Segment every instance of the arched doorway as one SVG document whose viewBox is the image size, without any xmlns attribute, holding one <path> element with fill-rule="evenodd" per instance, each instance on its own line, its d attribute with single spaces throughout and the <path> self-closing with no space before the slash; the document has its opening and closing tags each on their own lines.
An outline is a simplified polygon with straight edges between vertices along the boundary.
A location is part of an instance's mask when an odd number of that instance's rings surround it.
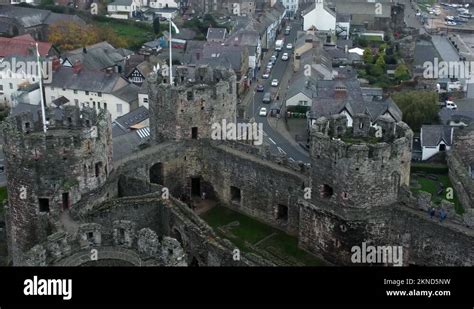
<svg viewBox="0 0 474 309">
<path fill-rule="evenodd" d="M 161 185 L 164 185 L 164 180 L 163 165 L 161 162 L 155 164 L 150 168 L 149 173 L 150 182 L 153 183 Z"/>
</svg>

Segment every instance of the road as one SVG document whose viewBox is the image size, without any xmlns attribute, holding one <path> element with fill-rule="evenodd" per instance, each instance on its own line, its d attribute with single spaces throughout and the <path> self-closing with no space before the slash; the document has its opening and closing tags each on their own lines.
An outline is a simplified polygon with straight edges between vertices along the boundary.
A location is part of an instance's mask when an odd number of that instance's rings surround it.
<svg viewBox="0 0 474 309">
<path fill-rule="evenodd" d="M 290 57 L 292 57 L 292 50 L 286 50 L 286 44 L 291 42 L 294 46 L 298 29 L 301 29 L 302 21 L 290 21 L 291 31 L 289 35 L 283 36 L 285 40 L 285 46 L 280 53 L 275 65 L 273 67 L 270 78 L 266 79 L 261 78 L 273 50 L 270 50 L 262 62 L 258 82 L 264 85 L 264 92 L 256 92 L 247 107 L 247 115 L 254 118 L 257 123 L 263 123 L 264 139 L 270 146 L 271 153 L 279 153 L 287 155 L 289 161 L 301 161 L 305 163 L 310 163 L 309 155 L 305 154 L 304 150 L 295 149 L 295 147 L 277 131 L 270 126 L 266 117 L 260 116 L 258 114 L 261 107 L 266 107 L 268 111 L 275 102 L 275 97 L 272 104 L 264 104 L 262 100 L 265 92 L 271 92 L 275 95 L 280 94 L 280 100 L 284 96 L 280 93 L 284 91 L 280 87 L 287 87 L 286 84 L 280 84 L 279 87 L 272 87 L 271 82 L 274 78 L 281 82 L 285 74 L 291 74 L 293 68 L 289 67 L 291 61 L 284 61 L 280 59 L 284 52 L 288 52 Z"/>
</svg>

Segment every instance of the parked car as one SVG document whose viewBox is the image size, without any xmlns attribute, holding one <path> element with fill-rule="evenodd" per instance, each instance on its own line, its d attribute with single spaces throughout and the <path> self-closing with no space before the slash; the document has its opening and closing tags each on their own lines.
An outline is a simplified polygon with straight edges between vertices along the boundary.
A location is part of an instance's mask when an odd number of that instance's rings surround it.
<svg viewBox="0 0 474 309">
<path fill-rule="evenodd" d="M 271 58 L 270 58 L 273 64 L 276 62 L 277 58 L 277 56 L 276 55 L 272 55 Z"/>
<path fill-rule="evenodd" d="M 267 109 L 264 107 L 262 107 L 259 112 L 259 116 L 266 116 L 267 114 Z"/>
<path fill-rule="evenodd" d="M 445 103 L 446 108 L 454 110 L 455 109 L 457 109 L 457 105 L 452 101 L 448 100 L 447 99 Z"/>
<path fill-rule="evenodd" d="M 273 87 L 277 87 L 279 84 L 279 83 L 278 79 L 273 79 L 271 83 L 272 88 Z"/>
<path fill-rule="evenodd" d="M 271 94 L 270 92 L 266 92 L 264 95 L 262 102 L 265 103 L 271 103 L 272 97 L 271 98 Z"/>
<path fill-rule="evenodd" d="M 262 76 L 263 79 L 268 79 L 270 76 L 271 70 L 267 69 Z"/>
<path fill-rule="evenodd" d="M 263 92 L 264 90 L 264 88 L 263 84 L 258 84 L 256 87 L 256 91 L 259 92 Z"/>
<path fill-rule="evenodd" d="M 266 67 L 267 69 L 271 70 L 273 67 L 273 62 L 270 60 Z"/>
<path fill-rule="evenodd" d="M 282 58 L 280 58 L 284 61 L 286 61 L 290 58 L 289 57 L 288 53 L 283 53 Z"/>
<path fill-rule="evenodd" d="M 288 43 L 286 47 L 286 49 L 290 50 L 294 48 L 293 47 L 292 43 Z"/>
</svg>

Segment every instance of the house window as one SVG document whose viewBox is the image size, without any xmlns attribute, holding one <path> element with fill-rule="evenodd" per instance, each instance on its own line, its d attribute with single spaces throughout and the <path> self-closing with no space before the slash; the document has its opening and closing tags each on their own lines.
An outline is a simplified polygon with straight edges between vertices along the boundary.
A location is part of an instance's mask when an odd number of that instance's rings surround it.
<svg viewBox="0 0 474 309">
<path fill-rule="evenodd" d="M 93 106 L 94 110 L 96 107 L 96 103 L 97 102 L 93 101 Z"/>
<path fill-rule="evenodd" d="M 49 199 L 47 198 L 40 198 L 38 199 L 39 205 L 39 211 L 42 212 L 48 212 L 50 211 L 49 204 Z"/>
<path fill-rule="evenodd" d="M 85 91 L 85 94 L 88 95 L 89 95 L 89 91 Z"/>
<path fill-rule="evenodd" d="M 107 110 L 107 103 L 104 102 L 104 106 L 103 104 L 105 110 Z"/>
<path fill-rule="evenodd" d="M 79 106 L 79 102 L 78 99 L 74 99 L 74 102 L 76 107 Z"/>
<path fill-rule="evenodd" d="M 148 103 L 148 98 L 143 98 L 143 103 Z"/>
<path fill-rule="evenodd" d="M 122 114 L 122 104 L 118 104 L 117 103 L 116 108 L 118 114 Z"/>
<path fill-rule="evenodd" d="M 72 91 L 75 93 L 73 94 L 77 94 L 78 93 L 77 90 Z"/>
<path fill-rule="evenodd" d="M 13 89 L 13 85 L 14 84 L 10 83 L 9 84 L 10 89 Z"/>
<path fill-rule="evenodd" d="M 192 127 L 192 139 L 197 139 L 198 137 L 198 128 L 196 127 Z"/>
<path fill-rule="evenodd" d="M 101 97 L 102 97 L 102 93 L 100 92 L 98 92 L 98 96 Z"/>
<path fill-rule="evenodd" d="M 102 103 L 98 102 L 98 108 L 101 109 L 101 104 Z"/>
</svg>

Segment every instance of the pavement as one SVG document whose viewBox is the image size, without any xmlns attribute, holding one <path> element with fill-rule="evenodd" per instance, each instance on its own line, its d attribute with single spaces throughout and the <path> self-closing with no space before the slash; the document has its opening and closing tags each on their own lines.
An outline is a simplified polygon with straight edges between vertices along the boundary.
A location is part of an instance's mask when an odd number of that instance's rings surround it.
<svg viewBox="0 0 474 309">
<path fill-rule="evenodd" d="M 257 123 L 263 123 L 264 141 L 270 145 L 270 152 L 275 153 L 286 154 L 289 161 L 301 161 L 305 163 L 310 163 L 309 154 L 302 149 L 295 141 L 287 130 L 282 119 L 278 120 L 274 117 L 263 117 L 258 115 L 260 108 L 265 107 L 269 110 L 271 106 L 284 104 L 280 100 L 274 101 L 270 104 L 264 104 L 262 100 L 265 92 L 272 92 L 274 98 L 284 98 L 288 87 L 288 82 L 292 75 L 292 61 L 282 61 L 281 57 L 283 53 L 288 52 L 291 60 L 293 50 L 286 50 L 286 43 L 295 43 L 297 30 L 302 28 L 302 20 L 290 20 L 291 32 L 287 37 L 281 33 L 277 39 L 284 38 L 285 42 L 285 48 L 281 51 L 268 79 L 263 79 L 261 77 L 270 58 L 273 53 L 273 49 L 270 49 L 265 55 L 261 63 L 261 69 L 258 76 L 257 82 L 253 82 L 248 94 L 244 98 L 242 103 L 247 106 L 245 119 L 255 119 Z M 258 83 L 262 83 L 264 86 L 264 92 L 255 92 L 255 87 Z M 280 83 L 278 87 L 272 87 L 270 82 L 274 79 L 278 79 Z"/>
</svg>

